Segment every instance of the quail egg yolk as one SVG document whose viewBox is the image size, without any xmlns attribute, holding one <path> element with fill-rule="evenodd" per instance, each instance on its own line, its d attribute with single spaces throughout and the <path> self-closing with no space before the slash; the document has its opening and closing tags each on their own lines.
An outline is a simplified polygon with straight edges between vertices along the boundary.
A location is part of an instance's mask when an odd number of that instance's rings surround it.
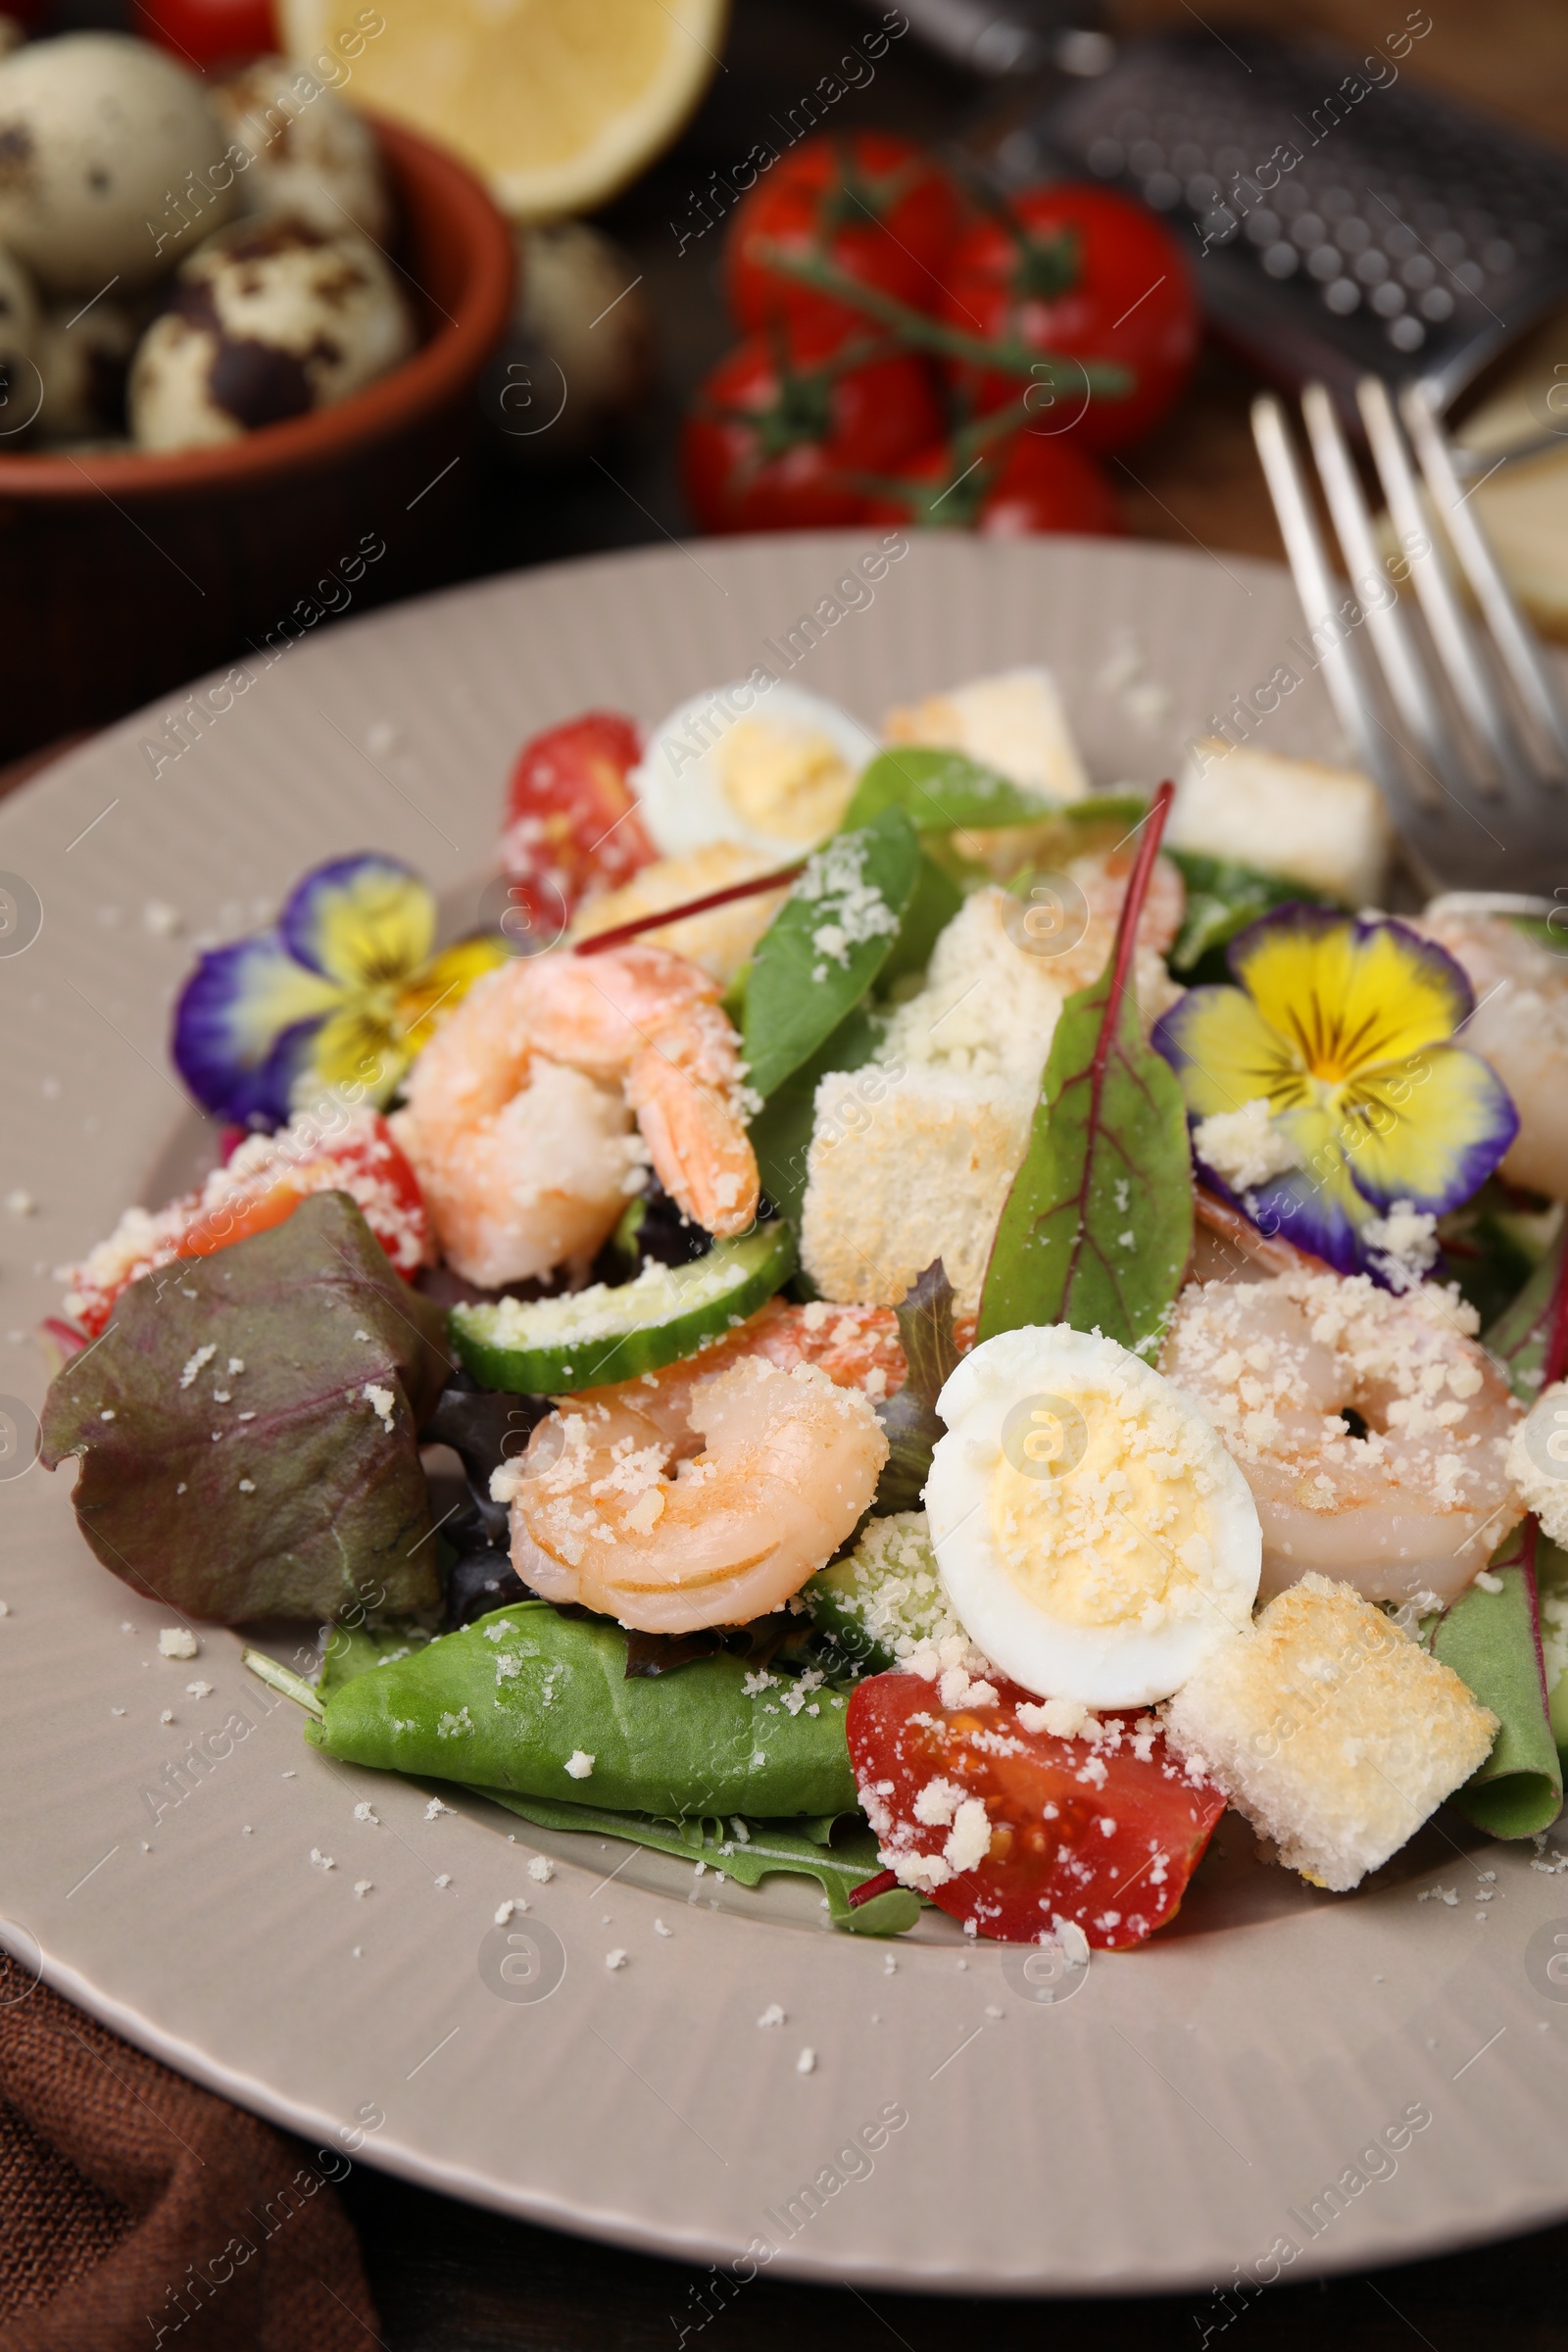
<svg viewBox="0 0 1568 2352">
<path fill-rule="evenodd" d="M 740 719 L 727 730 L 712 754 L 723 795 L 742 821 L 762 833 L 805 844 L 820 840 L 837 827 L 853 794 L 855 778 L 838 748 L 825 733 L 777 726 L 761 719 Z"/>
<path fill-rule="evenodd" d="M 1034 1402 L 1023 1425 L 1005 1437 L 989 1482 L 989 1516 L 995 1554 L 1019 1592 L 1053 1619 L 1078 1627 L 1152 1631 L 1200 1607 L 1213 1569 L 1213 1526 L 1206 1499 L 1213 1488 L 1191 1416 L 1140 1394 L 1110 1394 L 1078 1388 L 1070 1397 Z"/>
</svg>

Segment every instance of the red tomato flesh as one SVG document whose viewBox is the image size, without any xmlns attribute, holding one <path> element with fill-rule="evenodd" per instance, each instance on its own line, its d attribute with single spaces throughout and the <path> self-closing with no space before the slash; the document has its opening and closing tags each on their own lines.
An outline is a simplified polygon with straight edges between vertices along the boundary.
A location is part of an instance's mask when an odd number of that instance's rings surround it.
<svg viewBox="0 0 1568 2352">
<path fill-rule="evenodd" d="M 341 1133 L 321 1136 L 306 1114 L 277 1136 L 251 1136 L 206 1183 L 149 1217 L 129 1211 L 115 1236 L 71 1272 L 67 1306 L 90 1339 L 103 1332 L 119 1297 L 131 1282 L 179 1259 L 205 1256 L 283 1222 L 306 1197 L 337 1189 L 353 1198 L 397 1271 L 410 1281 L 435 1255 L 425 1206 L 416 1175 L 380 1114 L 362 1106 Z"/>
<path fill-rule="evenodd" d="M 725 291 L 740 325 L 754 332 L 778 319 L 842 335 L 867 322 L 863 313 L 778 270 L 775 256 L 825 260 L 863 284 L 923 312 L 941 307 L 946 259 L 968 217 L 959 188 L 931 157 L 910 140 L 875 132 L 807 139 L 769 170 L 735 211 L 725 248 Z"/>
<path fill-rule="evenodd" d="M 1057 1920 L 1075 1923 L 1093 1948 L 1114 1950 L 1138 1944 L 1171 1919 L 1226 1803 L 1207 1781 L 1194 1780 L 1168 1749 L 1152 1717 L 1105 1715 L 1101 1740 L 1065 1739 L 1026 1728 L 1017 1710 L 1036 1705 L 1027 1691 L 999 1677 L 996 1703 L 945 1707 L 933 1685 L 912 1674 L 891 1671 L 858 1685 L 847 1711 L 847 1737 L 862 1802 L 888 1867 L 920 1855 L 942 1861 L 949 1838 L 962 1839 L 965 1824 L 948 1826 L 961 1800 L 983 1802 L 990 1829 L 989 1852 L 933 1886 L 918 1872 L 908 1873 L 937 1905 L 987 1937 L 1015 1942 L 1045 1942 Z"/>
<path fill-rule="evenodd" d="M 642 756 L 636 723 L 617 712 L 595 710 L 541 733 L 522 746 L 510 780 L 500 856 L 513 901 L 543 945 L 555 944 L 579 902 L 590 893 L 618 888 L 657 857 L 627 780 Z"/>
</svg>

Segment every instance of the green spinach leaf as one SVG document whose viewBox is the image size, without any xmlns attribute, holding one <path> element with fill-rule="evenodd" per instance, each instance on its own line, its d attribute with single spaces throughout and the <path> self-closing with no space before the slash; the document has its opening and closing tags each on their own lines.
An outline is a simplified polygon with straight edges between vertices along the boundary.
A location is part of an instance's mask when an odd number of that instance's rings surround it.
<svg viewBox="0 0 1568 2352">
<path fill-rule="evenodd" d="M 1431 1644 L 1434 1655 L 1456 1672 L 1475 1695 L 1498 1717 L 1500 1727 L 1491 1753 L 1452 1800 L 1466 1816 L 1497 1838 L 1518 1839 L 1545 1829 L 1560 1812 L 1563 1796 L 1562 1765 L 1542 1683 L 1533 1586 L 1539 1551 L 1548 1549 L 1533 1520 L 1526 1520 L 1499 1547 L 1489 1566 L 1502 1589 L 1491 1592 L 1475 1584 L 1437 1621 Z"/>
<path fill-rule="evenodd" d="M 917 836 L 902 809 L 889 808 L 870 822 L 838 835 L 814 855 L 756 949 L 747 989 L 743 1034 L 750 1084 L 764 1100 L 816 1053 L 869 990 L 892 953 L 920 873 Z"/>
<path fill-rule="evenodd" d="M 895 943 L 875 981 L 879 993 L 888 990 L 897 979 L 925 971 L 940 934 L 960 910 L 964 896 L 950 875 L 929 857 L 922 853 L 912 893 L 903 916 Z"/>
<path fill-rule="evenodd" d="M 73 1499 L 84 1539 L 106 1567 L 170 1607 L 218 1621 L 415 1613 L 439 1602 L 436 1551 L 416 1435 L 449 1374 L 444 1311 L 400 1279 L 349 1196 L 331 1192 L 306 1200 L 284 1222 L 201 1259 L 181 1259 L 133 1283 L 121 1298 L 103 1338 L 65 1366 L 51 1387 L 43 1413 L 43 1460 L 51 1469 L 74 1454 L 81 1463 Z"/>
<path fill-rule="evenodd" d="M 626 1678 L 627 1637 L 609 1620 L 565 1618 L 544 1600 L 511 1605 L 326 1692 L 322 1720 L 307 1726 L 307 1738 L 342 1760 L 563 1802 L 596 1800 L 612 1808 L 678 1819 L 738 1813 L 771 1817 L 850 1811 L 858 1799 L 846 1742 L 844 1695 L 819 1683 L 803 1690 L 793 1676 L 762 1676 L 729 1652 L 693 1660 L 672 1677 Z M 567 1770 L 574 1758 L 592 1759 L 588 1769 Z"/>
<path fill-rule="evenodd" d="M 853 1008 L 822 1046 L 776 1089 L 752 1123 L 750 1134 L 764 1193 L 778 1214 L 798 1229 L 801 1207 L 808 1181 L 808 1155 L 812 1133 L 815 1090 L 820 1078 L 832 1071 L 858 1069 L 872 1059 L 884 1031 L 863 1004 Z"/>
<path fill-rule="evenodd" d="M 1000 771 L 984 765 L 954 750 L 908 746 L 885 751 L 872 760 L 862 773 L 845 818 L 846 827 L 863 825 L 891 808 L 902 808 L 919 831 L 991 830 L 1035 822 L 1054 813 L 1058 804 L 1045 796 L 1023 789 Z"/>
<path fill-rule="evenodd" d="M 1296 901 L 1333 905 L 1324 893 L 1247 864 L 1192 851 L 1169 849 L 1166 854 L 1182 874 L 1187 894 L 1183 924 L 1167 958 L 1172 969 L 1187 978 L 1195 977 L 1205 956 L 1217 959 L 1200 977 L 1228 981 L 1231 975 L 1219 953 L 1245 927 L 1274 907 Z"/>
<path fill-rule="evenodd" d="M 977 1340 L 1023 1325 L 1064 1322 L 1083 1331 L 1096 1329 L 1146 1355 L 1156 1347 L 1191 1254 L 1194 1229 L 1193 1190 L 1185 1109 L 1176 1074 L 1142 1038 L 1132 968 L 1137 923 L 1170 796 L 1163 785 L 1150 816 L 1123 907 L 1114 954 L 1098 982 L 1067 1000 L 1054 1036 L 1026 1154 L 1004 1208 L 982 1295 Z"/>
<path fill-rule="evenodd" d="M 905 1933 L 915 1924 L 922 1904 L 912 1889 L 898 1887 L 852 1908 L 849 1892 L 881 1870 L 875 1837 L 857 1817 L 856 1827 L 839 1830 L 830 1842 L 813 1833 L 819 1825 L 752 1818 L 658 1820 L 650 1816 L 484 1788 L 477 1791 L 538 1827 L 583 1835 L 607 1836 L 693 1862 L 751 1888 L 771 1873 L 784 1872 L 814 1878 L 825 1894 L 832 1923 L 861 1935 L 886 1936 Z"/>
</svg>

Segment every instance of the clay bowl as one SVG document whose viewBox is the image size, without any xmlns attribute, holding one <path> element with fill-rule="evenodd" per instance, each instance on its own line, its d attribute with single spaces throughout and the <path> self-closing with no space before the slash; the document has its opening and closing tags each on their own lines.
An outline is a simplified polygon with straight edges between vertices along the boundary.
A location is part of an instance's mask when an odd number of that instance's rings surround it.
<svg viewBox="0 0 1568 2352">
<path fill-rule="evenodd" d="M 402 223 L 396 257 L 424 340 L 408 362 L 338 405 L 256 430 L 222 446 L 148 457 L 132 453 L 0 453 L 0 759 L 114 718 L 204 671 L 320 626 L 329 613 L 361 610 L 457 575 L 477 490 L 478 376 L 507 328 L 514 264 L 510 231 L 480 182 L 454 157 L 396 123 L 375 122 Z"/>
</svg>

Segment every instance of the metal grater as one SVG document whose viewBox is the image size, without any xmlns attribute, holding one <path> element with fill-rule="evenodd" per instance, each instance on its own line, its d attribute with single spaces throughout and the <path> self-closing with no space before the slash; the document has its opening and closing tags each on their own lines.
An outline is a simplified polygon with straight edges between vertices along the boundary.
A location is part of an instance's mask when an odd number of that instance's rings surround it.
<svg viewBox="0 0 1568 2352">
<path fill-rule="evenodd" d="M 1353 421 L 1353 384 L 1368 370 L 1396 383 L 1420 375 L 1445 410 L 1497 353 L 1568 295 L 1568 157 L 1420 87 L 1390 58 L 1380 62 L 1398 80 L 1347 96 L 1360 58 L 1333 47 L 1290 41 L 1227 24 L 1225 42 L 1205 32 L 1160 34 L 1122 44 L 1104 73 L 1061 86 L 991 138 L 972 141 L 1006 187 L 1063 170 L 1120 185 L 1165 216 L 1190 249 L 1197 287 L 1211 324 L 1270 377 L 1293 387 L 1323 380 Z"/>
</svg>

